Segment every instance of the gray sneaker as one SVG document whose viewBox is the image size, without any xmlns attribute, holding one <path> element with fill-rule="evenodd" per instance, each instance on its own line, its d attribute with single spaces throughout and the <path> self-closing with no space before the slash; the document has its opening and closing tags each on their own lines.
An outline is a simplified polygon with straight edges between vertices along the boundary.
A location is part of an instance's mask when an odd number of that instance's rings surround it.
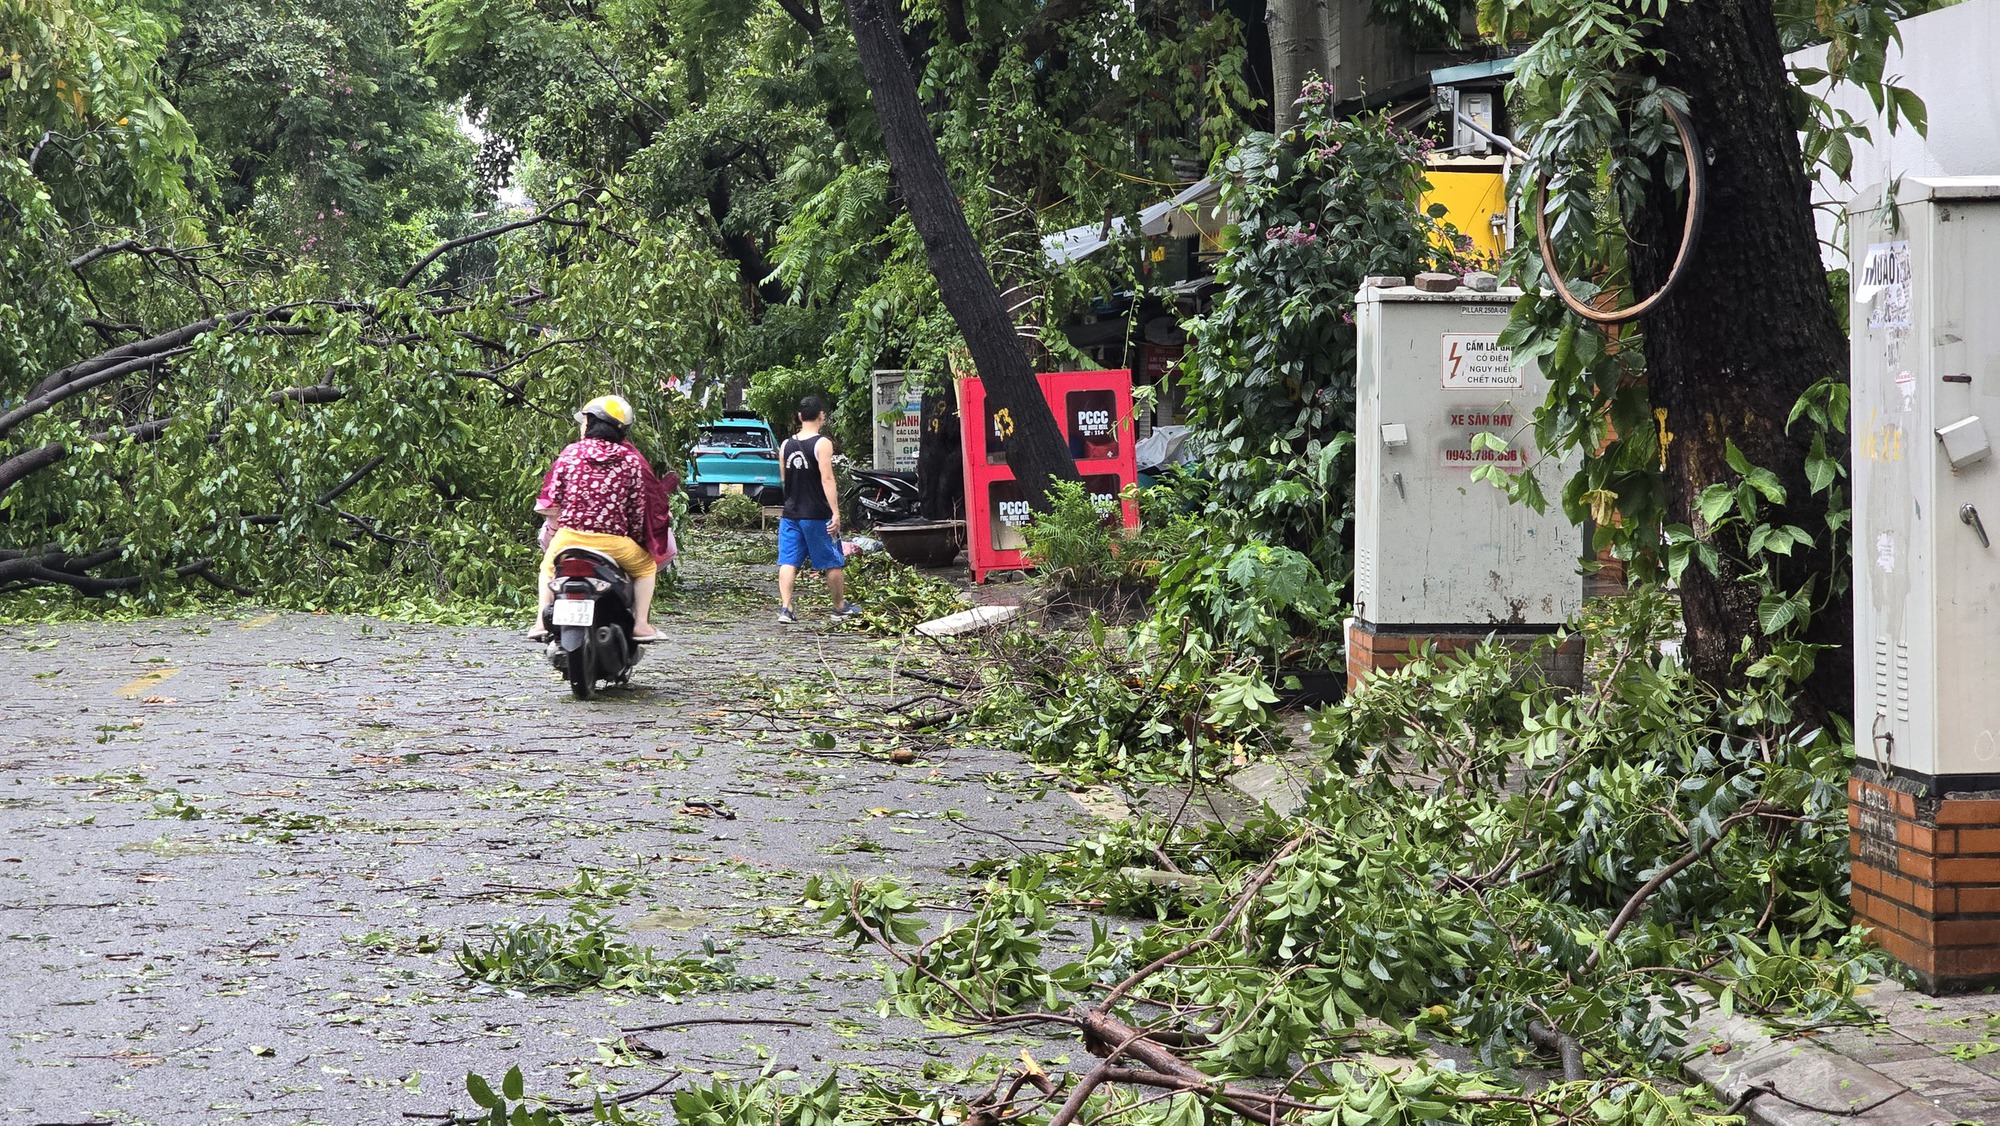
<svg viewBox="0 0 2000 1126">
<path fill-rule="evenodd" d="M 843 606 L 831 612 L 830 617 L 836 620 L 841 620 L 857 618 L 861 616 L 864 611 L 854 602 L 850 600 L 845 602 Z"/>
<path fill-rule="evenodd" d="M 781 607 L 778 616 L 778 620 L 781 624 L 792 625 L 798 624 L 798 619 L 790 607 Z"/>
</svg>

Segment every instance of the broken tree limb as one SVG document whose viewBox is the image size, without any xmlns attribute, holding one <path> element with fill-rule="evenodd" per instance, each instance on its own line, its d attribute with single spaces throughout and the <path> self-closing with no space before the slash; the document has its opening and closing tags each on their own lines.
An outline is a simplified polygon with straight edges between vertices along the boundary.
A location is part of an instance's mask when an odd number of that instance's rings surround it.
<svg viewBox="0 0 2000 1126">
<path fill-rule="evenodd" d="M 366 461 L 339 483 L 318 497 L 314 502 L 316 506 L 325 507 L 357 485 L 387 460 L 385 455 L 378 454 Z"/>
<path fill-rule="evenodd" d="M 1287 842 L 1259 871 L 1239 894 L 1230 911 L 1204 936 L 1158 959 L 1137 971 L 1111 990 L 1095 1007 L 1105 1011 L 1148 978 L 1218 940 L 1242 915 L 1261 890 L 1275 874 L 1282 861 L 1306 842 L 1306 836 L 1298 836 Z"/>
<path fill-rule="evenodd" d="M 110 578 L 99 578 L 78 571 L 43 565 L 40 561 L 29 561 L 29 566 L 10 571 L 23 560 L 0 564 L 0 582 L 23 581 L 48 585 L 65 585 L 88 595 L 100 596 L 122 590 L 134 589 L 149 580 L 149 576 L 139 575 Z M 201 558 L 175 568 L 170 572 L 178 578 L 201 577 L 217 586 L 245 595 L 253 592 L 227 582 L 212 572 L 210 559 Z M 69 562 L 69 568 L 88 561 L 93 566 L 100 566 L 115 559 L 119 553 L 114 551 L 109 559 L 95 556 Z"/>
<path fill-rule="evenodd" d="M 847 900 L 848 911 L 856 926 L 864 935 L 898 961 L 945 990 L 964 1006 L 963 1012 L 974 1019 L 989 1020 L 995 1015 L 976 1004 L 954 984 L 934 973 L 914 958 L 902 952 L 869 922 L 861 910 L 859 902 L 860 881 L 850 883 Z"/>
<path fill-rule="evenodd" d="M 1609 926 L 1602 941 L 1586 958 L 1582 970 L 1587 973 L 1594 969 L 1601 959 L 1602 954 L 1628 925 L 1651 896 L 1670 879 L 1707 856 L 1739 825 L 1749 820 L 1766 815 L 1784 816 L 1761 800 L 1752 800 L 1721 822 L 1715 833 L 1691 850 L 1663 868 L 1647 881 L 1630 897 Z"/>
<path fill-rule="evenodd" d="M 318 329 L 288 323 L 296 312 L 309 306 L 359 314 L 371 322 L 382 315 L 375 304 L 353 300 L 311 300 L 238 310 L 194 321 L 140 340 L 126 342 L 70 364 L 47 376 L 32 388 L 26 402 L 0 416 L 0 437 L 66 398 L 142 370 L 150 370 L 185 353 L 197 338 L 222 328 L 233 328 L 259 321 L 267 322 L 258 330 L 283 335 L 315 335 Z M 544 223 L 579 225 L 579 220 L 561 218 L 554 213 L 568 206 L 594 201 L 602 192 L 594 189 L 566 199 L 536 215 L 449 240 L 432 249 L 407 272 L 398 284 L 405 287 L 428 265 L 455 248 Z M 77 269 L 110 253 L 125 251 L 147 255 L 181 256 L 169 248 L 143 246 L 128 238 L 84 254 L 70 264 Z M 455 309 L 441 306 L 431 311 L 440 317 Z M 544 296 L 538 289 L 526 295 L 531 302 Z"/>
<path fill-rule="evenodd" d="M 1580 1042 L 1574 1036 L 1556 1029 L 1539 1021 L 1530 1021 L 1527 1027 L 1528 1038 L 1543 1050 L 1556 1053 L 1559 1057 L 1566 1082 L 1580 1082 L 1587 1078 L 1584 1067 Z"/>
<path fill-rule="evenodd" d="M 59 462 L 71 452 L 71 443 L 57 441 L 28 450 L 0 463 L 0 494 L 25 478 Z M 175 416 L 164 416 L 130 426 L 113 427 L 90 435 L 85 441 L 107 443 L 128 439 L 138 442 L 156 441 L 175 421 Z M 295 401 L 304 404 L 324 404 L 338 401 L 346 396 L 342 389 L 324 385 L 286 388 L 266 396 L 268 402 Z"/>
<path fill-rule="evenodd" d="M 541 212 L 525 218 L 448 240 L 434 248 L 415 263 L 396 282 L 397 288 L 407 288 L 423 270 L 445 254 L 467 245 L 554 220 L 558 211 L 571 206 L 593 202 L 600 192 L 586 191 L 557 202 Z"/>
<path fill-rule="evenodd" d="M 912 679 L 942 687 L 960 691 L 970 690 L 970 686 L 961 682 L 909 669 L 898 669 L 897 674 Z"/>
<path fill-rule="evenodd" d="M 1138 1076 L 1157 1075 L 1195 1089 L 1212 1092 L 1221 1104 L 1253 1120 L 1264 1119 L 1275 1114 L 1272 1096 L 1256 1096 L 1246 1092 L 1226 1090 L 1205 1073 L 1182 1060 L 1169 1048 L 1152 1040 L 1142 1031 L 1106 1012 L 1099 1006 L 1076 1010 L 1073 1014 L 1084 1031 L 1086 1048 L 1096 1054 L 1104 1054 L 1114 1046 L 1123 1045 L 1122 1054 L 1146 1066 L 1149 1072 L 1138 1072 Z M 1116 1069 L 1098 1068 L 1093 1072 L 1101 1081 L 1123 1077 Z M 1060 1126 L 1053 1119 L 1048 1126 Z"/>
<path fill-rule="evenodd" d="M 192 343 L 126 360 L 73 379 L 34 397 L 0 416 L 0 438 L 23 423 L 69 398 L 98 386 L 110 383 L 136 372 L 154 368 L 193 349 Z"/>
<path fill-rule="evenodd" d="M 47 376 L 30 391 L 31 400 L 102 369 L 134 358 L 150 356 L 191 343 L 196 338 L 225 324 L 239 324 L 258 314 L 255 310 L 239 310 L 235 312 L 190 323 L 145 339 L 120 345 L 88 358 L 78 361 Z"/>
</svg>

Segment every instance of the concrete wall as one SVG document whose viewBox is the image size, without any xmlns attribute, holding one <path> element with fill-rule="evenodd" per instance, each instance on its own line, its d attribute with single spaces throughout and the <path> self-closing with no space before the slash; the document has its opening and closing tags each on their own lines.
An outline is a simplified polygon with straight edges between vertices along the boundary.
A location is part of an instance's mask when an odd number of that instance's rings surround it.
<svg viewBox="0 0 2000 1126">
<path fill-rule="evenodd" d="M 1370 21 L 1368 0 L 1327 0 L 1325 10 L 1326 47 L 1330 63 L 1328 79 L 1334 88 L 1337 101 L 1387 89 L 1422 72 L 1415 55 L 1396 30 Z"/>
<path fill-rule="evenodd" d="M 2000 0 L 1971 0 L 1901 22 L 1901 47 L 1892 44 L 1884 74 L 1921 96 L 1928 112 L 1928 136 L 1923 138 L 1905 124 L 1892 134 L 1866 94 L 1848 83 L 1832 91 L 1827 100 L 1869 126 L 1872 143 L 1855 143 L 1853 172 L 1846 184 L 1824 179 L 1814 194 L 1823 255 L 1830 267 L 1847 265 L 1843 248 L 1834 245 L 1837 218 L 1849 200 L 1861 192 L 1879 193 L 1883 185 L 1897 176 L 1959 176 L 2000 174 L 2000 76 L 1993 61 L 2000 58 Z M 1791 55 L 1794 65 L 1822 67 L 1824 47 Z"/>
</svg>

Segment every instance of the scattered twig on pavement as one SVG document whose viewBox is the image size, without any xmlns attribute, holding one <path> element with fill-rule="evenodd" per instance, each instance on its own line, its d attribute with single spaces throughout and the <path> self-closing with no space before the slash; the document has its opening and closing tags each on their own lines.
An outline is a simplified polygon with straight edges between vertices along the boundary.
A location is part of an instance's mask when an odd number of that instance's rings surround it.
<svg viewBox="0 0 2000 1126">
<path fill-rule="evenodd" d="M 922 682 L 959 691 L 965 691 L 970 690 L 970 686 L 960 682 L 908 669 L 896 669 L 899 675 Z"/>
<path fill-rule="evenodd" d="M 813 1022 L 786 1018 L 732 1017 L 710 1017 L 706 1018 L 689 1018 L 648 1025 L 620 1028 L 621 1033 L 634 1033 L 660 1031 L 702 1025 L 779 1025 L 801 1027 L 813 1027 Z"/>
<path fill-rule="evenodd" d="M 1905 1087 L 1861 1106 L 1845 1109 L 1828 1108 L 1799 1100 L 1778 1090 L 1769 1081 L 1747 1087 L 1724 1113 L 1724 1117 L 1739 1115 L 1745 1110 L 1750 1102 L 1760 1096 L 1768 1095 L 1809 1112 L 1838 1117 L 1857 1117 L 1874 1110 L 1910 1092 L 1909 1088 Z"/>
</svg>

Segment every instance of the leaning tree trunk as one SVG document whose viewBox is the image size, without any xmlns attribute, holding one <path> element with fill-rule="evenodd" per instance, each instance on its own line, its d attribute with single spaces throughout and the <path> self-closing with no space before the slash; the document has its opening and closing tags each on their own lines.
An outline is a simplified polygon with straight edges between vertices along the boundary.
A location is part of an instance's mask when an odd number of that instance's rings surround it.
<svg viewBox="0 0 2000 1126">
<path fill-rule="evenodd" d="M 1281 135 L 1298 123 L 1297 104 L 1303 85 L 1310 75 L 1328 66 L 1323 13 L 1324 0 L 1269 0 L 1265 16 L 1272 57 L 1274 133 Z"/>
<path fill-rule="evenodd" d="M 941 295 L 966 344 L 991 404 L 1008 412 L 1015 426 L 1007 441 L 1008 463 L 1028 502 L 1037 512 L 1049 510 L 1048 491 L 1056 481 L 1080 479 L 997 287 L 972 234 L 919 101 L 915 81 L 902 45 L 899 20 L 878 0 L 846 0 L 858 52 L 872 95 L 892 170 L 923 244 Z"/>
<path fill-rule="evenodd" d="M 1668 53 L 1657 72 L 1659 80 L 1686 93 L 1709 163 L 1705 224 L 1686 277 L 1644 325 L 1652 404 L 1665 411 L 1667 491 L 1671 517 L 1702 531 L 1695 500 L 1706 485 L 1735 479 L 1724 460 L 1725 441 L 1733 441 L 1751 462 L 1779 474 L 1788 494 L 1782 519 L 1814 534 L 1813 549 L 1796 551 L 1777 576 L 1784 588 L 1794 590 L 1816 575 L 1821 595 L 1837 561 L 1821 499 L 1812 495 L 1803 470 L 1811 434 L 1785 432 L 1792 405 L 1816 380 L 1846 373 L 1846 343 L 1830 301 L 1810 205 L 1810 191 L 1790 107 L 1787 77 L 1771 7 L 1753 0 L 1685 0 L 1671 5 L 1652 42 Z M 1682 593 L 1690 668 L 1709 683 L 1732 684 L 1743 639 L 1760 640 L 1756 592 L 1727 570 L 1719 581 L 1689 566 Z M 1639 295 L 1655 292 L 1668 277 L 1679 238 L 1681 204 L 1656 175 L 1645 208 L 1633 226 L 1630 259 Z M 1829 644 L 1806 691 L 1806 714 L 1851 713 L 1850 603 L 1837 597 L 1812 625 L 1809 639 Z"/>
</svg>

